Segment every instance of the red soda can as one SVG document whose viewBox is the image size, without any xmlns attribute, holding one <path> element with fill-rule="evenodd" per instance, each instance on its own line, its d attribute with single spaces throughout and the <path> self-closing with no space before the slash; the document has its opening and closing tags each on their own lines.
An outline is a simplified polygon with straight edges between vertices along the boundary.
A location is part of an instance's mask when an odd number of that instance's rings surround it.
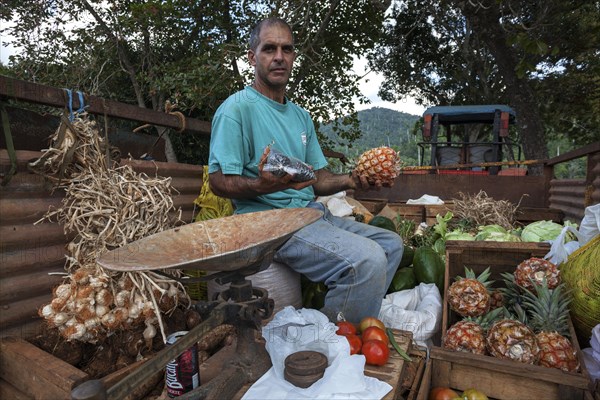
<svg viewBox="0 0 600 400">
<path fill-rule="evenodd" d="M 199 386 L 200 382 L 199 375 L 199 365 L 198 360 L 197 345 L 195 344 L 185 351 L 175 359 L 171 360 L 166 367 L 165 380 L 168 396 L 172 398 L 177 397 L 194 389 Z M 167 337 L 167 345 L 171 345 L 177 341 L 179 337 L 183 336 L 189 332 L 185 331 L 180 331 L 172 334 Z"/>
</svg>

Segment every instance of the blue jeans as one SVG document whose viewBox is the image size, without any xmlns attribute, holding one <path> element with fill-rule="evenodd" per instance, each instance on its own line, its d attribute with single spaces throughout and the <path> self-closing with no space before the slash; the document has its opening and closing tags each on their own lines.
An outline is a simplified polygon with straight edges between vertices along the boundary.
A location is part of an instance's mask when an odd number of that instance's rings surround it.
<svg viewBox="0 0 600 400">
<path fill-rule="evenodd" d="M 382 301 L 400 262 L 403 251 L 402 238 L 394 232 L 345 218 L 335 217 L 320 203 L 312 202 L 307 206 L 324 212 L 322 218 L 296 232 L 275 254 L 274 260 L 288 265 L 314 282 L 324 282 L 328 288 L 323 311 L 334 323 L 338 312 L 342 312 L 347 321 L 358 322 L 364 317 L 369 316 L 378 317 Z"/>
</svg>

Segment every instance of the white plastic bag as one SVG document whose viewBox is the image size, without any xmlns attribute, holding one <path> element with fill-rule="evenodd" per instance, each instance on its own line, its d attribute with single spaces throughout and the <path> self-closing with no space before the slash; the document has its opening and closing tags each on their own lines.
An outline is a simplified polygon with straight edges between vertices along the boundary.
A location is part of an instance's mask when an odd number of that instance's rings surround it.
<svg viewBox="0 0 600 400">
<path fill-rule="evenodd" d="M 600 380 L 600 323 L 593 328 L 590 343 L 591 347 L 582 349 L 585 364 L 592 381 L 596 380 L 596 379 Z"/>
<path fill-rule="evenodd" d="M 386 296 L 383 300 L 379 316 L 379 318 L 386 326 L 398 329 L 412 332 L 414 340 L 421 346 L 426 346 L 427 343 L 440 328 L 442 313 L 442 301 L 440 293 L 436 285 L 432 283 L 428 284 L 422 283 L 415 288 L 392 293 Z"/>
<path fill-rule="evenodd" d="M 350 355 L 350 348 L 347 340 L 335 333 L 337 327 L 322 313 L 316 310 L 308 309 L 297 310 L 292 307 L 286 307 L 274 316 L 273 320 L 264 327 L 262 333 L 273 365 L 271 369 L 250 387 L 242 399 L 382 399 L 392 388 L 389 384 L 364 375 L 365 356 L 361 355 Z M 308 388 L 299 388 L 284 379 L 285 358 L 292 353 L 307 350 L 317 351 L 327 356 L 328 364 L 323 377 Z"/>
<path fill-rule="evenodd" d="M 349 204 L 346 198 L 346 191 L 342 191 L 332 195 L 326 196 L 320 196 L 315 200 L 324 204 L 334 216 L 340 217 L 344 217 L 349 216 L 353 213 L 353 206 Z"/>
<path fill-rule="evenodd" d="M 568 260 L 568 256 L 580 247 L 587 243 L 600 233 L 600 203 L 586 208 L 584 216 L 580 225 L 579 231 L 570 226 L 565 226 L 552 243 L 550 251 L 546 254 L 545 258 L 556 265 L 560 265 Z M 578 240 L 564 243 L 567 232 L 572 232 L 576 236 Z"/>
</svg>

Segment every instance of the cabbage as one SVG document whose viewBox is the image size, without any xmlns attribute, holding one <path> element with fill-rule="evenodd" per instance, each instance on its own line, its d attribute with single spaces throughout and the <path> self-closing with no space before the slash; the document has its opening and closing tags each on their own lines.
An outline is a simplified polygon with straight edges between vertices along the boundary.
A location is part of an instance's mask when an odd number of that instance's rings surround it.
<svg viewBox="0 0 600 400">
<path fill-rule="evenodd" d="M 492 232 L 507 233 L 507 230 L 501 226 L 496 224 L 492 224 L 492 225 L 479 226 L 478 229 L 481 232 Z"/>
<path fill-rule="evenodd" d="M 563 227 L 562 225 L 549 220 L 542 220 L 531 223 L 522 229 L 521 236 L 522 240 L 526 242 L 538 242 L 551 241 L 555 239 L 560 234 Z"/>
<path fill-rule="evenodd" d="M 487 241 L 510 242 L 521 242 L 522 240 L 518 235 L 508 231 L 501 226 L 496 224 L 481 226 L 478 227 L 479 233 L 475 237 L 475 241 Z"/>
<path fill-rule="evenodd" d="M 488 241 L 509 242 L 520 242 L 522 241 L 520 237 L 511 233 L 507 232 L 491 231 L 483 231 L 478 234 L 475 238 L 475 240 L 480 241 Z"/>
<path fill-rule="evenodd" d="M 471 241 L 475 240 L 475 237 L 469 233 L 461 231 L 462 230 L 458 229 L 453 231 L 446 234 L 445 236 L 445 240 L 462 240 Z"/>
</svg>

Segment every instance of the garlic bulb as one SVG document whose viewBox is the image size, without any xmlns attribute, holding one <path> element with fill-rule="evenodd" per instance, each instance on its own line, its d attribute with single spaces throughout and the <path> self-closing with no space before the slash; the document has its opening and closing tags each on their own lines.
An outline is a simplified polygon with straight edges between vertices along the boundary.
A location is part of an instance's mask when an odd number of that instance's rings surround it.
<svg viewBox="0 0 600 400">
<path fill-rule="evenodd" d="M 152 343 L 153 339 L 156 335 L 157 332 L 156 329 L 152 323 L 150 319 L 145 321 L 146 327 L 143 333 L 143 337 L 144 337 L 147 349 L 150 350 L 152 349 Z"/>
<path fill-rule="evenodd" d="M 55 290 L 55 294 L 56 298 L 63 299 L 67 299 L 71 296 L 72 290 L 72 288 L 70 284 L 60 284 Z"/>
<path fill-rule="evenodd" d="M 54 315 L 53 319 L 54 323 L 55 326 L 59 326 L 65 324 L 69 319 L 69 315 L 61 312 Z"/>
<path fill-rule="evenodd" d="M 41 316 L 42 316 L 47 319 L 53 316 L 55 312 L 51 304 L 47 304 L 42 308 L 40 312 Z"/>
<path fill-rule="evenodd" d="M 116 306 L 119 307 L 125 307 L 129 305 L 129 300 L 130 292 L 126 290 L 122 290 L 116 294 L 114 301 Z"/>
<path fill-rule="evenodd" d="M 103 288 L 96 292 L 95 296 L 95 300 L 96 304 L 101 305 L 108 306 L 112 303 L 113 299 L 113 296 L 109 289 Z"/>
<path fill-rule="evenodd" d="M 109 307 L 105 305 L 99 304 L 98 303 L 95 307 L 95 312 L 96 316 L 100 318 L 102 317 L 109 312 Z"/>
<path fill-rule="evenodd" d="M 96 276 L 91 276 L 89 279 L 89 284 L 92 288 L 97 289 L 102 288 L 107 286 L 110 278 L 108 276 L 104 275 L 98 275 Z"/>
</svg>

